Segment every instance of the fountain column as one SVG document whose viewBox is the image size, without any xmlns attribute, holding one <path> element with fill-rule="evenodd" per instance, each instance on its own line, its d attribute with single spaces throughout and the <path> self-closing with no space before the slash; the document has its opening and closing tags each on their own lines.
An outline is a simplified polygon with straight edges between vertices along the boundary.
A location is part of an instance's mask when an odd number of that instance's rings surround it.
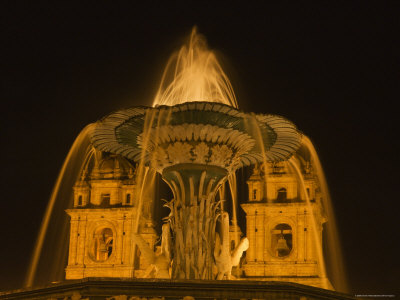
<svg viewBox="0 0 400 300">
<path fill-rule="evenodd" d="M 163 169 L 163 179 L 168 183 L 172 190 L 175 198 L 170 202 L 171 213 L 169 219 L 175 238 L 171 248 L 174 255 L 172 270 L 172 278 L 179 279 L 213 279 L 213 268 L 214 262 L 213 255 L 215 240 L 215 227 L 218 214 L 217 211 L 218 206 L 215 200 L 215 196 L 218 189 L 225 180 L 228 173 L 226 169 L 220 167 L 214 166 L 195 164 L 180 164 Z"/>
</svg>

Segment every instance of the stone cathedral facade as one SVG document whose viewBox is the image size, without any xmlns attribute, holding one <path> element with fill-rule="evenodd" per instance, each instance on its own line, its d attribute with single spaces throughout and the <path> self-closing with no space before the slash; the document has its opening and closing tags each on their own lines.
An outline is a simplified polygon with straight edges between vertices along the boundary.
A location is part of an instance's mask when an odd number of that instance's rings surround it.
<svg viewBox="0 0 400 300">
<path fill-rule="evenodd" d="M 310 162 L 309 155 L 305 149 L 300 149 L 295 156 L 298 161 L 304 182 L 302 183 L 295 169 L 288 163 L 279 163 L 256 166 L 247 182 L 249 194 L 247 202 L 240 204 L 246 214 L 246 235 L 250 243 L 249 248 L 246 253 L 246 258 L 242 267 L 246 279 L 276 281 L 286 281 L 319 287 L 332 287 L 328 279 L 323 277 L 321 270 L 323 266 L 322 247 L 322 236 L 323 224 L 327 221 L 322 203 L 322 195 L 317 176 Z"/>
<path fill-rule="evenodd" d="M 66 279 L 79 279 L 87 277 L 108 277 L 125 278 L 138 277 L 148 266 L 146 260 L 141 257 L 140 252 L 132 241 L 132 232 L 136 223 L 137 203 L 135 197 L 136 187 L 134 167 L 130 162 L 121 156 L 99 152 L 95 152 L 88 161 L 80 179 L 76 183 L 74 187 L 74 207 L 66 211 L 70 217 L 71 223 L 68 265 L 66 269 Z M 144 212 L 140 220 L 139 231 L 150 247 L 154 247 L 157 237 L 148 202 L 143 207 Z"/>
</svg>

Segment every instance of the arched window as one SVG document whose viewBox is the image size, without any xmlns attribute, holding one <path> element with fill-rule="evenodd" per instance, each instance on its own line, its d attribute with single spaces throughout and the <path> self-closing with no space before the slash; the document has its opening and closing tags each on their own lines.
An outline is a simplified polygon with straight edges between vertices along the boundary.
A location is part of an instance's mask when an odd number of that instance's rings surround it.
<svg viewBox="0 0 400 300">
<path fill-rule="evenodd" d="M 82 195 L 79 195 L 78 200 L 78 206 L 81 206 L 82 204 Z"/>
<path fill-rule="evenodd" d="M 257 189 L 254 189 L 253 192 L 253 200 L 256 200 L 257 198 Z"/>
<path fill-rule="evenodd" d="M 126 194 L 126 204 L 130 204 L 131 202 L 131 194 Z"/>
<path fill-rule="evenodd" d="M 94 237 L 93 253 L 94 255 L 95 260 L 100 262 L 105 261 L 111 256 L 113 249 L 113 233 L 112 229 L 108 228 L 101 228 L 97 230 L 96 231 Z"/>
<path fill-rule="evenodd" d="M 271 250 L 274 256 L 279 257 L 285 257 L 289 255 L 292 249 L 293 238 L 292 235 L 292 229 L 290 225 L 282 223 L 275 226 L 271 233 Z"/>
<path fill-rule="evenodd" d="M 280 202 L 287 202 L 287 190 L 284 188 L 280 188 L 279 190 L 278 188 L 277 195 L 277 200 L 275 201 Z"/>
</svg>

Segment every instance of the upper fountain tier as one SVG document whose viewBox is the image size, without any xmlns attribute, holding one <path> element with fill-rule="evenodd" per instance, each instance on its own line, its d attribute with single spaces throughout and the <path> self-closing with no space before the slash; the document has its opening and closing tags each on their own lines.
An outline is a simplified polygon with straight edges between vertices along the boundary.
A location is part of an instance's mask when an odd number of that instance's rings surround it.
<svg viewBox="0 0 400 300">
<path fill-rule="evenodd" d="M 174 106 L 136 107 L 115 112 L 98 121 L 91 137 L 92 142 L 98 150 L 120 154 L 135 161 L 142 161 L 157 169 L 161 173 L 165 167 L 181 164 L 192 164 L 216 166 L 231 172 L 243 166 L 268 161 L 280 161 L 288 159 L 299 147 L 301 143 L 301 135 L 291 122 L 280 116 L 249 113 L 244 113 L 230 106 L 219 103 L 203 102 L 188 102 Z"/>
</svg>

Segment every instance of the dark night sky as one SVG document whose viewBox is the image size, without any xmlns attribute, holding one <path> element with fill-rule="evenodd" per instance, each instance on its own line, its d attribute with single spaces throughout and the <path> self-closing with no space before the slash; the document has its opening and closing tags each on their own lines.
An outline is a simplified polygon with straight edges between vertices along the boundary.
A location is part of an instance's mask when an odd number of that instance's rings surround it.
<svg viewBox="0 0 400 300">
<path fill-rule="evenodd" d="M 293 121 L 315 144 L 326 173 L 336 213 L 351 293 L 395 294 L 398 286 L 399 270 L 399 209 L 398 142 L 399 60 L 399 7 L 396 1 L 336 1 L 292 2 L 279 5 L 260 5 L 261 1 L 188 1 L 183 4 L 160 5 L 164 2 L 147 1 L 148 5 L 134 6 L 133 2 L 89 1 L 75 5 L 67 1 L 46 2 L 40 1 L 2 1 L 0 9 L 2 17 L 2 115 L 0 129 L 2 144 L 1 165 L 2 203 L 0 225 L 1 231 L 0 290 L 21 287 L 32 249 L 52 187 L 62 163 L 75 138 L 83 127 L 116 109 L 138 105 L 150 105 L 160 80 L 162 70 L 170 54 L 178 49 L 195 24 L 206 37 L 210 46 L 217 51 L 234 87 L 241 110 L 283 115 Z"/>
</svg>

